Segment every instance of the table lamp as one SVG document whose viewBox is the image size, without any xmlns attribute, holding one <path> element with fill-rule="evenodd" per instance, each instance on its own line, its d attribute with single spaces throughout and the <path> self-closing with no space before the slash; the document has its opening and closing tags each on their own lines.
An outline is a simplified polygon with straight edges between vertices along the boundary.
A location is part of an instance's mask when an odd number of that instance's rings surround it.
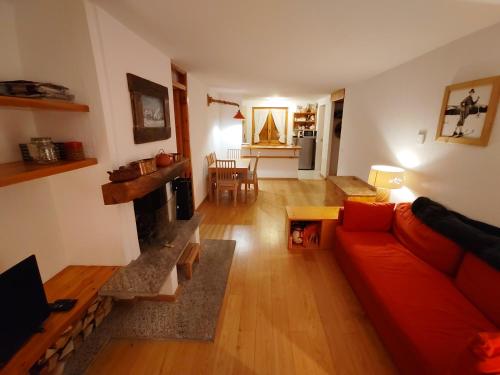
<svg viewBox="0 0 500 375">
<path fill-rule="evenodd" d="M 368 183 L 376 188 L 377 192 L 376 201 L 380 202 L 384 202 L 388 201 L 390 194 L 390 190 L 402 188 L 404 183 L 404 176 L 405 170 L 402 168 L 392 166 L 382 165 L 372 165 L 371 168 L 368 180 Z"/>
</svg>

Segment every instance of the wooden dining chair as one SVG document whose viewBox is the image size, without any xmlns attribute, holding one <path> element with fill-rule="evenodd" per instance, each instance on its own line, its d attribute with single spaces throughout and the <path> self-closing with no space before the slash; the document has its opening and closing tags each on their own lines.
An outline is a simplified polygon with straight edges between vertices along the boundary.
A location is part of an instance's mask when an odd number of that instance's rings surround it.
<svg viewBox="0 0 500 375">
<path fill-rule="evenodd" d="M 239 149 L 227 149 L 227 159 L 232 160 L 240 159 L 240 154 L 241 150 Z"/>
<path fill-rule="evenodd" d="M 245 184 L 245 191 L 247 191 L 249 186 L 253 185 L 255 193 L 255 195 L 258 195 L 258 182 L 257 169 L 260 156 L 259 152 L 255 158 L 255 161 L 252 170 L 250 170 L 247 174 L 246 178 L 243 178 L 243 179 L 242 183 Z"/>
<path fill-rule="evenodd" d="M 237 193 L 241 186 L 241 182 L 236 172 L 236 165 L 235 160 L 216 160 L 216 198 L 217 206 L 219 203 L 219 193 L 226 191 L 231 191 L 233 198 L 233 203 L 236 207 L 237 199 Z"/>
<path fill-rule="evenodd" d="M 213 201 L 213 192 L 215 191 L 216 187 L 216 176 L 213 172 L 211 174 L 209 169 L 207 172 L 207 181 L 208 191 L 209 201 Z M 206 155 L 207 165 L 207 170 L 210 166 L 210 165 L 214 164 L 216 160 L 215 152 L 209 153 L 211 154 Z"/>
</svg>

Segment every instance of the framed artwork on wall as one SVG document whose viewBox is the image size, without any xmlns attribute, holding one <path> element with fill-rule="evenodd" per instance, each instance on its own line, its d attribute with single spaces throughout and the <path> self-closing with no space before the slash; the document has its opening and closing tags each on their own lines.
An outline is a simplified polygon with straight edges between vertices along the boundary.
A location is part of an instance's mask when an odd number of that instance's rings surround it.
<svg viewBox="0 0 500 375">
<path fill-rule="evenodd" d="M 288 132 L 288 107 L 252 107 L 252 127 L 251 144 L 272 145 L 281 145 L 286 144 Z"/>
<path fill-rule="evenodd" d="M 487 146 L 495 118 L 499 100 L 500 76 L 496 76 L 452 85 L 446 87 L 444 94 L 440 117 L 436 135 L 436 140 L 444 142 L 460 143 L 465 144 L 483 146 Z"/>
<path fill-rule="evenodd" d="M 127 78 L 131 101 L 133 116 L 133 125 L 134 143 L 138 144 L 168 139 L 171 137 L 171 129 L 169 111 L 169 103 L 168 88 L 130 73 L 127 73 Z"/>
</svg>

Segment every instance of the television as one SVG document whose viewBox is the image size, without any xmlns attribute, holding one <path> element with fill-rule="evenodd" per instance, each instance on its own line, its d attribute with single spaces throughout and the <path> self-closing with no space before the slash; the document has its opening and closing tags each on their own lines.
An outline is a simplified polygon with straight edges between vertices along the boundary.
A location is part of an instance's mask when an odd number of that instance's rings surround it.
<svg viewBox="0 0 500 375">
<path fill-rule="evenodd" d="M 2 301 L 2 308 L 0 308 L 0 367 L 6 364 L 8 361 L 16 352 L 33 334 L 42 330 L 42 325 L 49 315 L 50 311 L 37 263 L 35 255 L 32 255 L 4 272 L 0 276 L 0 297 Z"/>
</svg>

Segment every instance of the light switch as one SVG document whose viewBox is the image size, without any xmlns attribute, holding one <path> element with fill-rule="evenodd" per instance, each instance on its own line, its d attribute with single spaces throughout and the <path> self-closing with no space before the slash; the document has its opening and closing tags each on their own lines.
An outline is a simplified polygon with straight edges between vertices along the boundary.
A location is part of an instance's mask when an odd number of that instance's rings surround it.
<svg viewBox="0 0 500 375">
<path fill-rule="evenodd" d="M 426 136 L 426 130 L 419 130 L 419 131 L 417 135 L 417 144 L 424 144 Z"/>
</svg>

